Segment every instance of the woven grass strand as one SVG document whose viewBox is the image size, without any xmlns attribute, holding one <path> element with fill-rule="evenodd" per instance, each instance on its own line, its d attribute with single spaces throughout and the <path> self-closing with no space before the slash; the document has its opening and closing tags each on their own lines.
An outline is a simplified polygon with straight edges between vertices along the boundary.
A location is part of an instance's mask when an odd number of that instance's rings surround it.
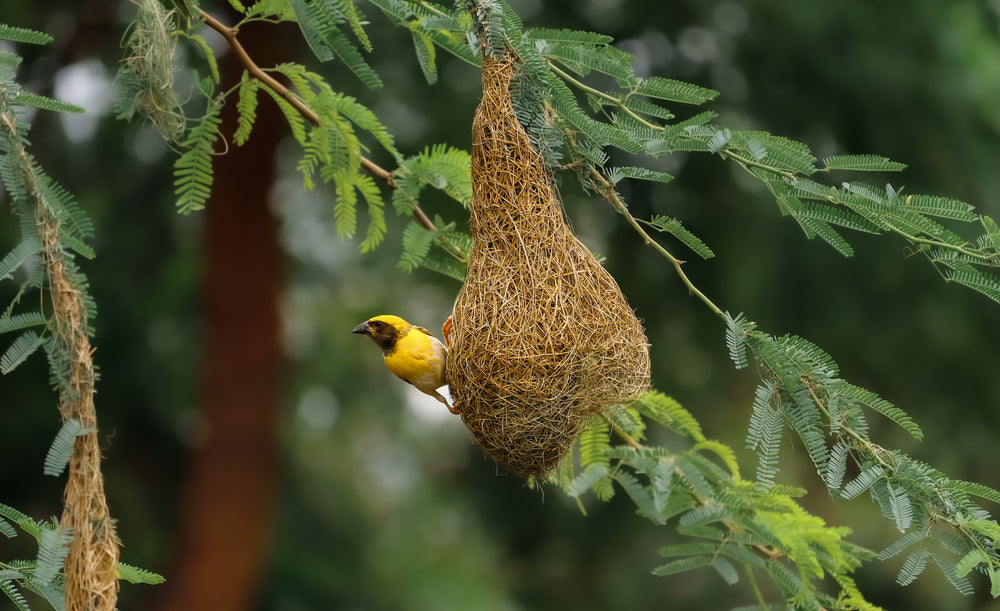
<svg viewBox="0 0 1000 611">
<path fill-rule="evenodd" d="M 64 494 L 64 508 L 59 525 L 74 535 L 64 565 L 65 611 L 112 611 L 116 609 L 118 586 L 117 566 L 120 550 L 120 543 L 106 501 L 94 401 L 96 375 L 94 370 L 83 295 L 72 283 L 62 253 L 58 224 L 40 199 L 37 207 L 39 236 L 43 245 L 42 256 L 47 271 L 53 310 L 53 328 L 57 340 L 70 355 L 69 385 L 60 389 L 59 408 L 63 420 L 76 419 L 91 432 L 77 438 L 69 464 L 69 473 Z"/>
<path fill-rule="evenodd" d="M 470 257 L 467 280 L 456 301 L 448 366 L 450 391 L 461 408 L 465 424 L 485 453 L 507 470 L 518 475 L 542 477 L 558 465 L 588 417 L 610 405 L 627 399 L 648 388 L 650 363 L 644 330 L 612 277 L 567 226 L 551 174 L 517 119 L 508 89 L 519 63 L 510 52 L 498 59 L 483 57 L 483 97 L 473 121 L 471 230 L 475 241 Z"/>
</svg>

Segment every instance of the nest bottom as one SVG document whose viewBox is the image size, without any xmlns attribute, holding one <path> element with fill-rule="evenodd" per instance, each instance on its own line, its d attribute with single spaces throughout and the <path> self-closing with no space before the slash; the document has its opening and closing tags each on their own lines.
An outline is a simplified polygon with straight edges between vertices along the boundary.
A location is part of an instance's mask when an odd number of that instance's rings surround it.
<svg viewBox="0 0 1000 611">
<path fill-rule="evenodd" d="M 473 406 L 463 406 L 463 420 L 484 453 L 509 472 L 525 478 L 531 476 L 543 478 L 560 463 L 577 437 L 582 419 L 571 411 L 546 409 L 547 405 L 531 406 L 522 405 L 511 411 L 504 409 L 500 411 L 469 409 Z"/>
</svg>

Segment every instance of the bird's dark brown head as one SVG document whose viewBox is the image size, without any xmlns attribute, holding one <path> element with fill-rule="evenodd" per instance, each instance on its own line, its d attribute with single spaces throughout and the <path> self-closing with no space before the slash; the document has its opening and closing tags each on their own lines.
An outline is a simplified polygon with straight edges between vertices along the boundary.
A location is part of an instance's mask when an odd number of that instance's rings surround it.
<svg viewBox="0 0 1000 611">
<path fill-rule="evenodd" d="M 401 332 L 401 328 L 400 324 L 389 318 L 396 319 L 401 323 L 406 323 L 397 317 L 379 316 L 370 319 L 354 328 L 352 332 L 369 336 L 383 351 L 387 355 L 395 350 L 396 344 Z"/>
</svg>

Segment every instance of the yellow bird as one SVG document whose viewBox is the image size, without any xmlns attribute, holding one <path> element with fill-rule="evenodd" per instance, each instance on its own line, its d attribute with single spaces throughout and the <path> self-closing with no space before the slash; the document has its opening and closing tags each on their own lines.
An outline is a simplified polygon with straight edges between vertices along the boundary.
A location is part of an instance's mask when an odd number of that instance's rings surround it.
<svg viewBox="0 0 1000 611">
<path fill-rule="evenodd" d="M 382 349 L 385 362 L 390 371 L 422 392 L 435 398 L 447 406 L 451 413 L 458 414 L 459 410 L 448 403 L 449 402 L 436 390 L 447 383 L 445 375 L 447 348 L 425 328 L 413 325 L 398 316 L 390 315 L 380 315 L 369 319 L 353 329 L 353 333 L 367 335 Z"/>
</svg>

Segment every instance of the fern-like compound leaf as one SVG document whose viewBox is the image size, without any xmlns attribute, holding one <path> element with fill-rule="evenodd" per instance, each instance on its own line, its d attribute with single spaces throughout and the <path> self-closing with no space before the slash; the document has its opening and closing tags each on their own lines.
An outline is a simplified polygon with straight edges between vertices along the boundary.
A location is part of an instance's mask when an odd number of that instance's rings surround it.
<svg viewBox="0 0 1000 611">
<path fill-rule="evenodd" d="M 844 382 L 837 385 L 838 392 L 855 400 L 859 403 L 881 414 L 895 423 L 917 440 L 921 440 L 925 437 L 919 426 L 908 414 L 869 390 Z"/>
<path fill-rule="evenodd" d="M 594 486 L 608 475 L 609 471 L 607 466 L 600 464 L 591 464 L 570 483 L 566 490 L 567 495 L 576 498 Z"/>
<path fill-rule="evenodd" d="M 12 371 L 36 351 L 45 341 L 44 337 L 34 331 L 29 330 L 18 337 L 8 348 L 0 358 L 0 373 L 7 374 Z"/>
<path fill-rule="evenodd" d="M 47 585 L 53 580 L 62 567 L 64 559 L 68 554 L 70 549 L 69 545 L 73 538 L 70 532 L 57 526 L 42 528 L 39 538 L 39 548 L 36 567 L 31 579 L 32 584 L 39 587 Z"/>
<path fill-rule="evenodd" d="M 664 215 L 653 215 L 646 224 L 660 231 L 671 234 L 675 237 L 696 254 L 704 259 L 709 259 L 715 256 L 714 252 L 699 238 L 684 227 L 680 220 Z"/>
<path fill-rule="evenodd" d="M 842 494 L 842 498 L 849 499 L 854 497 L 869 489 L 884 473 L 883 468 L 877 465 L 872 465 L 863 470 L 860 474 L 845 485 Z"/>
<path fill-rule="evenodd" d="M 53 39 L 51 36 L 45 33 L 30 29 L 12 26 L 0 23 L 0 40 L 7 40 L 12 42 L 43 45 L 50 43 Z"/>
<path fill-rule="evenodd" d="M 944 576 L 955 589 L 965 596 L 970 596 L 974 594 L 974 589 L 966 577 L 957 574 L 955 563 L 951 561 L 948 557 L 936 552 L 931 552 L 930 557 L 935 564 L 939 567 Z"/>
<path fill-rule="evenodd" d="M 461 282 L 465 281 L 467 274 L 467 267 L 452 257 L 442 255 L 436 252 L 431 252 L 421 263 L 422 267 L 429 270 L 452 278 Z"/>
<path fill-rule="evenodd" d="M 43 471 L 46 475 L 57 476 L 62 474 L 71 457 L 77 436 L 86 435 L 94 429 L 84 427 L 75 417 L 64 422 L 50 446 L 45 458 Z"/>
<path fill-rule="evenodd" d="M 9 579 L 0 579 L 0 591 L 2 591 L 15 606 L 20 611 L 31 611 L 23 595 L 18 591 L 14 582 Z"/>
<path fill-rule="evenodd" d="M 907 196 L 903 201 L 902 207 L 922 214 L 968 222 L 974 222 L 980 218 L 974 211 L 974 207 L 967 203 L 959 200 L 937 196 L 921 195 Z"/>
<path fill-rule="evenodd" d="M 248 140 L 257 117 L 258 93 L 260 86 L 260 81 L 250 77 L 245 71 L 238 91 L 237 105 L 236 106 L 238 115 L 237 124 L 237 129 L 234 136 L 234 142 L 239 146 L 244 145 Z"/>
<path fill-rule="evenodd" d="M 163 583 L 165 580 L 163 576 L 125 563 L 119 562 L 117 566 L 117 571 L 119 578 L 134 584 L 144 584 L 155 585 Z"/>
<path fill-rule="evenodd" d="M 688 83 L 655 76 L 640 80 L 635 90 L 636 93 L 648 97 L 687 104 L 699 105 L 714 99 L 718 96 L 718 92 L 713 90 Z"/>
<path fill-rule="evenodd" d="M 885 157 L 873 155 L 837 155 L 828 157 L 823 160 L 824 167 L 822 169 L 825 171 L 840 170 L 894 172 L 901 171 L 906 168 L 905 164 L 895 162 Z"/>
<path fill-rule="evenodd" d="M 181 214 L 186 214 L 203 209 L 210 194 L 213 181 L 212 155 L 214 145 L 220 134 L 221 119 L 219 117 L 221 106 L 213 102 L 209 106 L 208 111 L 203 119 L 193 127 L 184 143 L 186 150 L 174 164 L 174 183 L 178 209 Z"/>
<path fill-rule="evenodd" d="M 13 104 L 18 105 L 30 106 L 44 110 L 77 114 L 84 113 L 85 109 L 73 104 L 51 98 L 41 95 L 22 91 L 13 99 Z"/>
<path fill-rule="evenodd" d="M 906 559 L 896 578 L 896 583 L 902 586 L 906 586 L 913 582 L 923 572 L 927 565 L 927 561 L 929 554 L 926 549 L 921 548 L 911 552 Z"/>
<path fill-rule="evenodd" d="M 832 490 L 839 490 L 843 483 L 843 479 L 846 473 L 847 463 L 847 459 L 849 455 L 849 448 L 843 441 L 838 441 L 831 449 L 828 462 L 825 482 L 828 488 Z"/>
<path fill-rule="evenodd" d="M 433 39 L 424 32 L 417 30 L 412 30 L 411 34 L 414 45 L 415 53 L 422 72 L 428 84 L 432 85 L 436 83 L 438 78 L 436 62 L 436 49 Z"/>
<path fill-rule="evenodd" d="M 30 258 L 37 255 L 42 247 L 36 237 L 32 236 L 23 239 L 8 253 L 0 261 L 0 280 L 11 279 L 16 271 Z"/>
<path fill-rule="evenodd" d="M 563 29 L 533 28 L 524 33 L 524 37 L 529 40 L 543 40 L 551 42 L 573 43 L 581 45 L 607 45 L 613 42 L 613 37 L 602 34 L 577 30 Z"/>
</svg>

